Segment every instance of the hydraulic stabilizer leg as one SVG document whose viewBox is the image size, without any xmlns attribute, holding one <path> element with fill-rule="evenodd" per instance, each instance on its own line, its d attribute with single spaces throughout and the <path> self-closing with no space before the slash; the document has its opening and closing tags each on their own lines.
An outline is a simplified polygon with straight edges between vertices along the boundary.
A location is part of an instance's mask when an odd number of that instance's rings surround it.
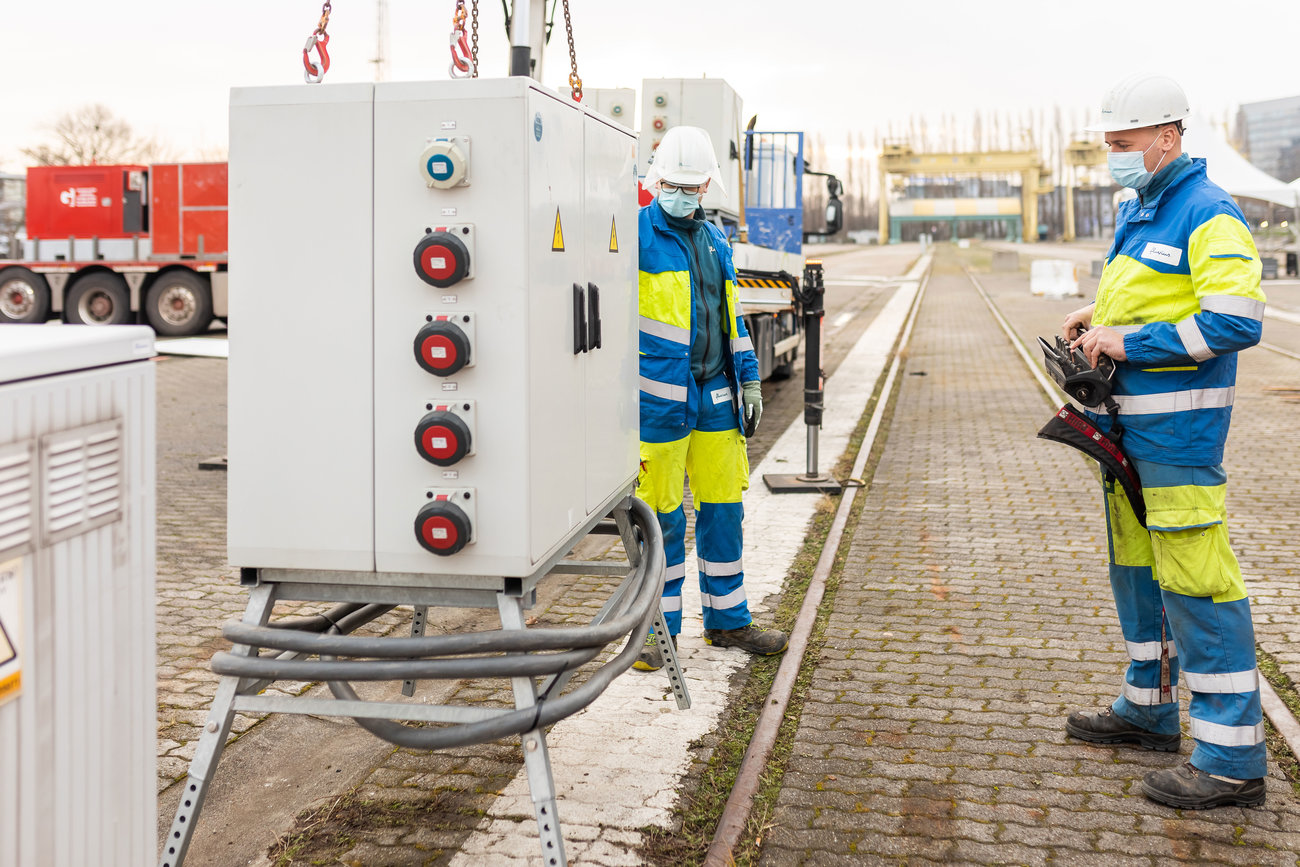
<svg viewBox="0 0 1300 867">
<path fill-rule="evenodd" d="M 803 282 L 799 297 L 803 310 L 805 338 L 805 378 L 804 391 L 805 403 L 804 418 L 807 429 L 807 464 L 805 474 L 765 474 L 764 482 L 772 493 L 818 493 L 839 494 L 843 488 L 841 484 L 818 469 L 818 443 L 824 408 L 824 375 L 822 369 L 822 320 L 824 316 L 824 276 L 822 262 L 813 260 L 806 263 L 803 275 Z"/>
</svg>

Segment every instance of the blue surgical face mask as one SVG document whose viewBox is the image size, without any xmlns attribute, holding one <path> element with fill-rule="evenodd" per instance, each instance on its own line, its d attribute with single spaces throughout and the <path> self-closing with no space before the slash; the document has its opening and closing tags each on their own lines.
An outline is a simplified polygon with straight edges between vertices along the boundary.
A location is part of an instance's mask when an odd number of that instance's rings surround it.
<svg viewBox="0 0 1300 867">
<path fill-rule="evenodd" d="M 1145 169 L 1145 154 L 1152 148 L 1159 139 L 1158 134 L 1149 147 L 1142 152 L 1125 152 L 1108 154 L 1108 165 L 1111 176 L 1118 185 L 1138 190 L 1145 189 L 1156 173 Z M 1166 153 L 1161 155 L 1161 159 L 1156 168 L 1158 171 Z"/>
<path fill-rule="evenodd" d="M 670 192 L 660 190 L 658 197 L 659 204 L 667 214 L 679 218 L 685 218 L 691 216 L 699 206 L 700 194 L 688 194 L 681 190 Z"/>
</svg>

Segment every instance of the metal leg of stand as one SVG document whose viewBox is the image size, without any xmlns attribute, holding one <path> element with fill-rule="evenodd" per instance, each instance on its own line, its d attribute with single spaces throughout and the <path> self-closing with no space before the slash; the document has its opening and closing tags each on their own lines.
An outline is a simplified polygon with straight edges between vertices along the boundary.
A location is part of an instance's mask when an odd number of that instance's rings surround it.
<svg viewBox="0 0 1300 867">
<path fill-rule="evenodd" d="M 691 707 L 691 700 L 672 640 L 660 640 L 659 645 L 665 661 L 664 670 L 669 680 L 679 709 L 687 709 Z M 669 636 L 665 617 L 661 607 L 657 607 L 652 626 L 657 636 Z"/>
<path fill-rule="evenodd" d="M 172 824 L 160 851 L 159 867 L 180 867 L 183 863 L 214 772 L 230 733 L 235 713 L 234 708 L 235 699 L 244 683 L 238 677 L 226 676 L 221 679 L 185 782 L 185 787 Z M 245 623 L 264 625 L 268 620 L 275 601 L 275 594 L 271 585 L 261 585 L 252 589 L 249 602 L 243 619 Z M 231 653 L 248 656 L 255 652 L 253 648 L 237 645 Z"/>
<path fill-rule="evenodd" d="M 538 826 L 543 863 L 548 867 L 568 867 L 557 813 L 555 789 L 544 734 L 540 727 L 527 732 L 522 739 L 524 762 Z M 503 629 L 525 629 L 523 601 L 520 597 L 503 594 L 498 594 L 498 607 Z M 531 677 L 516 677 L 511 679 L 516 708 L 534 707 L 537 700 L 536 684 Z"/>
<path fill-rule="evenodd" d="M 418 638 L 425 636 L 428 606 L 416 605 L 414 609 L 410 633 L 412 637 Z M 414 696 L 416 684 L 415 680 L 405 680 L 401 690 L 403 696 L 410 697 Z"/>
</svg>

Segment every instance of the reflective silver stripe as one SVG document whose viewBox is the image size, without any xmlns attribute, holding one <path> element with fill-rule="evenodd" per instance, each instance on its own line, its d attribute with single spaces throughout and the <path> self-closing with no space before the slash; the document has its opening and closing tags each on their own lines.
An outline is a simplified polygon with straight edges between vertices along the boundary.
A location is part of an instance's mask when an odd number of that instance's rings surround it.
<svg viewBox="0 0 1300 867">
<path fill-rule="evenodd" d="M 665 580 L 672 580 L 684 578 L 686 573 L 686 565 L 684 562 L 678 564 L 666 566 L 666 571 Z"/>
<path fill-rule="evenodd" d="M 682 595 L 675 595 L 673 596 L 661 596 L 661 609 L 664 613 L 682 611 Z"/>
<path fill-rule="evenodd" d="M 1122 695 L 1131 703 L 1142 706 L 1153 706 L 1165 703 L 1162 699 L 1160 688 L 1140 688 L 1124 682 L 1122 686 Z M 1170 702 L 1177 703 L 1178 699 L 1178 693 L 1177 686 L 1172 686 Z"/>
<path fill-rule="evenodd" d="M 744 309 L 741 302 L 738 298 L 734 303 L 734 309 L 736 317 L 739 318 L 744 315 Z"/>
<path fill-rule="evenodd" d="M 733 338 L 730 342 L 730 348 L 732 353 L 744 351 L 753 351 L 753 344 L 750 336 L 747 335 L 741 338 Z"/>
<path fill-rule="evenodd" d="M 690 345 L 690 329 L 668 324 L 645 316 L 639 316 L 639 330 L 643 333 L 673 342 L 685 345 Z"/>
<path fill-rule="evenodd" d="M 713 562 L 697 557 L 698 568 L 701 573 L 710 576 L 729 576 L 739 574 L 743 569 L 743 559 L 726 562 Z"/>
<path fill-rule="evenodd" d="M 1257 320 L 1263 320 L 1265 308 L 1265 302 L 1243 296 L 1231 295 L 1213 295 L 1200 298 L 1200 306 L 1203 311 L 1212 312 Z"/>
<path fill-rule="evenodd" d="M 1136 661 L 1144 661 L 1159 660 L 1161 653 L 1161 645 L 1160 641 L 1138 643 L 1125 641 L 1130 658 Z M 1176 646 L 1172 640 L 1168 643 L 1170 658 L 1177 657 Z"/>
<path fill-rule="evenodd" d="M 1235 394 L 1235 386 L 1222 388 L 1196 389 L 1186 391 L 1137 395 L 1114 395 L 1114 399 L 1119 403 L 1121 413 L 1130 415 L 1143 414 L 1170 413 L 1201 409 L 1229 407 L 1233 405 Z"/>
<path fill-rule="evenodd" d="M 686 403 L 688 397 L 686 387 L 659 382 L 643 376 L 640 379 L 640 390 L 650 395 L 673 401 Z"/>
<path fill-rule="evenodd" d="M 1144 327 L 1141 323 L 1134 325 L 1125 325 L 1107 326 L 1112 330 L 1120 334 L 1125 335 L 1138 332 Z"/>
<path fill-rule="evenodd" d="M 1190 719 L 1189 734 L 1196 740 L 1218 745 L 1232 747 L 1253 746 L 1264 742 L 1264 726 L 1262 720 L 1259 724 L 1244 726 L 1229 726 L 1194 718 Z"/>
<path fill-rule="evenodd" d="M 1176 330 L 1189 356 L 1194 360 L 1198 362 L 1204 361 L 1215 356 L 1214 352 L 1209 348 L 1193 315 L 1176 324 Z"/>
<path fill-rule="evenodd" d="M 742 587 L 730 593 L 720 596 L 714 596 L 702 593 L 701 598 L 703 607 L 720 610 L 732 608 L 745 602 L 746 598 L 744 588 Z"/>
<path fill-rule="evenodd" d="M 1181 677 L 1188 688 L 1195 692 L 1228 694 L 1249 693 L 1256 691 L 1259 687 L 1258 680 L 1258 668 L 1247 671 L 1226 673 L 1206 674 L 1191 672 L 1185 670 L 1181 672 Z"/>
</svg>

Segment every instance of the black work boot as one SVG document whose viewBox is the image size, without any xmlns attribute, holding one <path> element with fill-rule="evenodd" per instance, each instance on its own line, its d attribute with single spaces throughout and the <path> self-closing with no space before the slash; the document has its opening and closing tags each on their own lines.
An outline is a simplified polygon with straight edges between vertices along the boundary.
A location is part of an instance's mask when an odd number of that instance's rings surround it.
<svg viewBox="0 0 1300 867">
<path fill-rule="evenodd" d="M 650 631 L 647 636 L 642 650 L 633 664 L 634 669 L 642 671 L 656 671 L 662 668 L 665 663 L 665 657 L 662 649 L 659 644 L 656 633 Z M 670 635 L 669 639 L 675 652 L 676 648 L 675 637 Z"/>
<path fill-rule="evenodd" d="M 727 630 L 705 629 L 704 639 L 707 644 L 720 647 L 735 647 L 757 655 L 769 656 L 783 652 L 788 644 L 788 635 L 778 630 L 761 630 L 752 623 L 742 628 Z"/>
<path fill-rule="evenodd" d="M 1181 734 L 1160 734 L 1152 732 L 1130 723 L 1108 708 L 1098 712 L 1074 711 L 1068 716 L 1065 728 L 1069 736 L 1099 744 L 1132 743 L 1144 749 L 1173 752 L 1177 752 L 1180 748 Z"/>
<path fill-rule="evenodd" d="M 1187 762 L 1178 767 L 1150 772 L 1145 775 L 1142 788 L 1147 798 L 1176 808 L 1198 810 L 1226 806 L 1238 806 L 1251 807 L 1263 805 L 1265 798 L 1265 786 L 1262 778 L 1233 783 L 1214 778 Z"/>
</svg>

